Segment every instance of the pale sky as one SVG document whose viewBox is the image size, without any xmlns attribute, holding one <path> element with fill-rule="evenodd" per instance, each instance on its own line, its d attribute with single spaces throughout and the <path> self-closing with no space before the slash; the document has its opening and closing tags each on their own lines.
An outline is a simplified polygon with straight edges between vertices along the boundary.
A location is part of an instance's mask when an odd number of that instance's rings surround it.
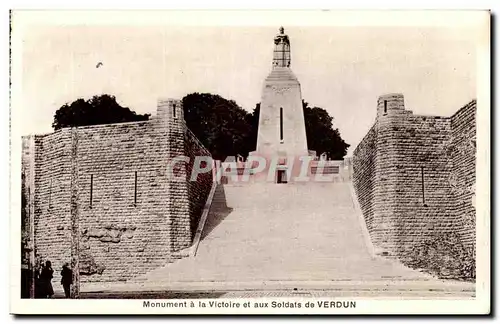
<svg viewBox="0 0 500 324">
<path fill-rule="evenodd" d="M 210 92 L 235 101 L 250 112 L 259 100 L 264 79 L 271 70 L 273 39 L 280 25 L 278 17 L 271 24 L 206 26 L 170 24 L 95 24 L 35 25 L 22 29 L 22 78 L 21 84 L 23 127 L 22 134 L 51 132 L 54 112 L 64 103 L 102 93 L 114 94 L 120 103 L 139 113 L 155 113 L 158 97 L 180 98 L 191 92 Z M 476 82 L 478 30 L 472 27 L 442 24 L 438 26 L 384 26 L 379 23 L 372 26 L 321 26 L 293 24 L 289 19 L 282 19 L 289 24 L 283 24 L 291 42 L 292 69 L 301 83 L 302 96 L 310 105 L 325 108 L 334 118 L 334 124 L 350 147 L 350 154 L 374 122 L 377 97 L 385 93 L 400 92 L 404 94 L 406 107 L 414 113 L 449 116 L 476 96 Z M 100 68 L 95 68 L 98 62 L 104 63 Z"/>
</svg>

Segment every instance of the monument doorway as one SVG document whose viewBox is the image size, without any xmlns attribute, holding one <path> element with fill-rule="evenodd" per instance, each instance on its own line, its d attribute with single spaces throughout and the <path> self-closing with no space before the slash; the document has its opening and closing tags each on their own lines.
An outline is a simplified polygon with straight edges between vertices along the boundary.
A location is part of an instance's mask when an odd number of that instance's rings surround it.
<svg viewBox="0 0 500 324">
<path fill-rule="evenodd" d="M 277 170 L 276 173 L 276 183 L 281 184 L 283 184 L 287 183 L 287 179 L 286 170 Z"/>
</svg>

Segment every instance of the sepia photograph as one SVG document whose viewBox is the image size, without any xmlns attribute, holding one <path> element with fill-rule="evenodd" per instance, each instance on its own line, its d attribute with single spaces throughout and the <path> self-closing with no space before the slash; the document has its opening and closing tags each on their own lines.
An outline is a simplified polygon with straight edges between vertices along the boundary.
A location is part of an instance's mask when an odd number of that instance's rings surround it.
<svg viewBox="0 0 500 324">
<path fill-rule="evenodd" d="M 11 215 L 11 314 L 488 314 L 490 310 L 490 11 L 62 11 L 12 10 L 11 15 Z"/>
</svg>

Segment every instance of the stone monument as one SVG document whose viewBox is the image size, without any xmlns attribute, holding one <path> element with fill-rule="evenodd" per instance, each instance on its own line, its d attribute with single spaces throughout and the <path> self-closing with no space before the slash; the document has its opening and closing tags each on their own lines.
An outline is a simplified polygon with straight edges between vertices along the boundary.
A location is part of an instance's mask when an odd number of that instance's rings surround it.
<svg viewBox="0 0 500 324">
<path fill-rule="evenodd" d="M 288 36 L 284 33 L 284 29 L 282 26 L 274 39 L 274 48 L 272 70 L 264 82 L 261 99 L 257 142 L 256 149 L 251 155 L 263 157 L 267 160 L 266 169 L 262 174 L 268 175 L 269 169 L 274 164 L 270 161 L 278 161 L 274 181 L 281 183 L 288 182 L 299 175 L 301 166 L 300 157 L 308 156 L 307 142 L 300 84 L 291 69 L 290 41 Z M 292 161 L 298 162 L 292 164 Z"/>
</svg>

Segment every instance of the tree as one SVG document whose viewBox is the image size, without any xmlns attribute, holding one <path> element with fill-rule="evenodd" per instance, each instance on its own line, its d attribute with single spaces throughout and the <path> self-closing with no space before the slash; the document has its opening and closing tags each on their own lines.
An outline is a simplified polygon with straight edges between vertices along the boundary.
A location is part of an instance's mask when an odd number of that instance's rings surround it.
<svg viewBox="0 0 500 324">
<path fill-rule="evenodd" d="M 307 144 L 309 150 L 315 150 L 317 154 L 326 153 L 329 159 L 340 160 L 345 156 L 350 145 L 348 144 L 341 138 L 339 130 L 333 127 L 333 117 L 331 117 L 325 109 L 318 107 L 309 108 L 308 103 L 303 100 L 303 108 L 306 128 Z"/>
<path fill-rule="evenodd" d="M 65 127 L 70 127 L 91 125 L 116 123 L 148 120 L 151 114 L 138 114 L 128 108 L 118 104 L 115 97 L 107 94 L 95 96 L 87 100 L 80 98 L 74 101 L 70 104 L 66 103 L 57 110 L 54 116 L 54 120 L 52 126 L 55 130 Z"/>
<path fill-rule="evenodd" d="M 185 96 L 183 100 L 184 118 L 188 127 L 211 153 L 214 159 L 224 160 L 228 156 L 235 156 L 239 154 L 245 157 L 251 149 L 249 138 L 252 133 L 252 127 L 249 121 L 248 113 L 232 100 L 228 100 L 218 95 L 206 93 L 192 93 Z"/>
</svg>

